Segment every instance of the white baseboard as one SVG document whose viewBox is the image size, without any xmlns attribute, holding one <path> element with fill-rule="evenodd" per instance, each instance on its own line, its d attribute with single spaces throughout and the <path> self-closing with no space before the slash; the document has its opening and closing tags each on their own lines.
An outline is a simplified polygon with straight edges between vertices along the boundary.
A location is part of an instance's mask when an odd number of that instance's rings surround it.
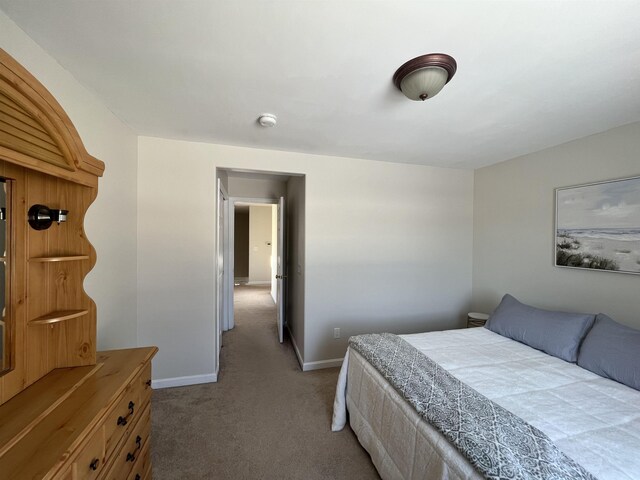
<svg viewBox="0 0 640 480">
<path fill-rule="evenodd" d="M 289 333 L 289 337 L 291 340 L 297 359 L 302 371 L 311 371 L 326 368 L 338 367 L 342 365 L 343 358 L 338 358 L 332 359 L 313 362 L 304 362 L 297 345 L 295 339 L 287 325 L 286 327 Z"/>
<path fill-rule="evenodd" d="M 271 285 L 271 281 L 269 280 L 265 281 L 249 281 L 245 284 L 248 285 Z"/>
<path fill-rule="evenodd" d="M 304 371 L 310 371 L 322 369 L 326 368 L 339 367 L 343 364 L 343 358 L 334 358 L 336 359 L 331 359 L 313 362 L 307 362 L 303 364 L 302 369 Z"/>
<path fill-rule="evenodd" d="M 209 374 L 187 376 L 153 380 L 152 381 L 152 389 L 160 389 L 174 387 L 194 385 L 208 383 L 213 383 L 217 382 L 217 373 Z"/>
<path fill-rule="evenodd" d="M 304 363 L 294 337 L 291 332 L 288 325 L 286 325 L 287 330 L 289 334 L 289 338 L 290 338 L 299 364 L 302 370 L 304 371 Z"/>
</svg>

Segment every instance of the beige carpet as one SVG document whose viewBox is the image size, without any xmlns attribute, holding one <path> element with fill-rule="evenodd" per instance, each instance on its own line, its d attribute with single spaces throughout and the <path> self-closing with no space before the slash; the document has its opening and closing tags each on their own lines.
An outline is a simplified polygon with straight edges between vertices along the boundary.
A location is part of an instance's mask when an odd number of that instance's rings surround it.
<svg viewBox="0 0 640 480">
<path fill-rule="evenodd" d="M 306 372 L 300 370 L 292 347 L 287 338 L 283 345 L 277 342 L 274 305 L 265 287 L 236 287 L 235 313 L 236 327 L 223 335 L 223 346 L 221 354 L 221 372 L 217 383 L 153 391 L 152 452 L 155 480 L 178 479 L 379 479 L 378 475 L 369 458 L 349 428 L 337 433 L 330 432 L 332 403 L 338 372 L 337 368 Z"/>
</svg>

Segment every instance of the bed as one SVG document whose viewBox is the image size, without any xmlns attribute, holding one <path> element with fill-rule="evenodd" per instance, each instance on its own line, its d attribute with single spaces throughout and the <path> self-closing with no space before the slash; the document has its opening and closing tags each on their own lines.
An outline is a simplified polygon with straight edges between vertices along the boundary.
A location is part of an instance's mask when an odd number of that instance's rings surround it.
<svg viewBox="0 0 640 480">
<path fill-rule="evenodd" d="M 603 480 L 632 480 L 640 477 L 640 391 L 594 373 L 581 367 L 484 328 L 471 328 L 400 336 L 460 381 L 544 433 L 558 449 L 596 478 Z M 348 421 L 383 479 L 475 479 L 488 478 L 475 468 L 466 457 L 416 411 L 362 355 L 350 346 L 340 373 L 334 406 L 333 430 L 340 430 Z"/>
</svg>

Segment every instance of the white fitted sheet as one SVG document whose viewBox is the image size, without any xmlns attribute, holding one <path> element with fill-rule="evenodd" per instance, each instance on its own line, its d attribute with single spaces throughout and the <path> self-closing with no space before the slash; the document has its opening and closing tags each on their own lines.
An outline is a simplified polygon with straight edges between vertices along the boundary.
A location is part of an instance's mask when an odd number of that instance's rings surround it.
<svg viewBox="0 0 640 480">
<path fill-rule="evenodd" d="M 401 336 L 406 340 L 470 386 L 544 432 L 564 452 L 601 480 L 625 480 L 640 479 L 640 392 L 496 334 L 483 327 Z M 355 351 L 349 351 L 343 364 L 337 388 L 332 429 L 339 430 L 345 425 L 347 408 L 351 426 L 384 479 L 477 479 L 482 478 L 459 452 L 409 406 L 374 368 Z"/>
</svg>

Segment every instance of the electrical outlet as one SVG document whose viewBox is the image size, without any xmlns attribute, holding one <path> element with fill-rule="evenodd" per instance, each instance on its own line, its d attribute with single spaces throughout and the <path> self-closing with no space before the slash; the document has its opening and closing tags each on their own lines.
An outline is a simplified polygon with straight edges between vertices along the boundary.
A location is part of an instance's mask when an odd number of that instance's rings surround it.
<svg viewBox="0 0 640 480">
<path fill-rule="evenodd" d="M 334 339 L 339 339 L 340 337 L 340 328 L 334 328 Z"/>
</svg>

